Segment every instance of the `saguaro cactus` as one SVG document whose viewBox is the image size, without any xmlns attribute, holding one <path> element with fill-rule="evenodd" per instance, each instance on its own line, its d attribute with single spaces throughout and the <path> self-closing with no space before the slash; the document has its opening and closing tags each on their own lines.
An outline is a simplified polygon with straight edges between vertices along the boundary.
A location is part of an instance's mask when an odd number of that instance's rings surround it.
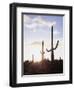
<svg viewBox="0 0 74 90">
<path fill-rule="evenodd" d="M 44 53 L 45 55 L 44 48 L 44 41 L 42 41 L 42 48 L 41 55 L 43 61 L 44 59 Z"/>
<path fill-rule="evenodd" d="M 34 55 L 32 53 L 32 62 L 34 62 Z"/>
<path fill-rule="evenodd" d="M 58 48 L 59 40 L 57 42 L 55 47 L 53 47 L 53 25 L 51 28 L 51 49 L 50 50 L 46 49 L 47 52 L 51 52 L 51 61 L 54 61 L 54 50 L 56 50 L 57 46 Z"/>
</svg>

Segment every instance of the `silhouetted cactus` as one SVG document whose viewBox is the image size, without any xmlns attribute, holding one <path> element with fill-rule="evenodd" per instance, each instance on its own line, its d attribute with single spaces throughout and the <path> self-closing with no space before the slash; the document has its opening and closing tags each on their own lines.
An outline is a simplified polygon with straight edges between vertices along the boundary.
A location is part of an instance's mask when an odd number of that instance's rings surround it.
<svg viewBox="0 0 74 90">
<path fill-rule="evenodd" d="M 51 52 L 51 61 L 55 60 L 54 59 L 54 50 L 56 50 L 57 46 L 58 48 L 59 40 L 58 40 L 54 49 L 53 44 L 53 25 L 51 28 L 51 49 L 50 50 L 46 49 L 47 52 Z"/>
<path fill-rule="evenodd" d="M 40 52 L 42 56 L 42 60 L 44 60 L 44 53 L 45 55 L 44 48 L 44 41 L 42 41 L 42 51 Z"/>
<path fill-rule="evenodd" d="M 34 55 L 32 53 L 32 62 L 34 62 Z"/>
</svg>

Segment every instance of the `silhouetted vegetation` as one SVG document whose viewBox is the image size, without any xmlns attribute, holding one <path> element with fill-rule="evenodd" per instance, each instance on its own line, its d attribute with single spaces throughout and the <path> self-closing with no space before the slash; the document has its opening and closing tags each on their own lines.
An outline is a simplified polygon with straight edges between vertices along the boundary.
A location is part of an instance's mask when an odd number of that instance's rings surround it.
<svg viewBox="0 0 74 90">
<path fill-rule="evenodd" d="M 45 59 L 39 62 L 35 62 L 27 60 L 24 62 L 24 75 L 28 75 L 37 74 L 50 74 L 63 73 L 63 60 L 62 59 L 58 60 L 50 61 L 47 59 Z"/>
</svg>

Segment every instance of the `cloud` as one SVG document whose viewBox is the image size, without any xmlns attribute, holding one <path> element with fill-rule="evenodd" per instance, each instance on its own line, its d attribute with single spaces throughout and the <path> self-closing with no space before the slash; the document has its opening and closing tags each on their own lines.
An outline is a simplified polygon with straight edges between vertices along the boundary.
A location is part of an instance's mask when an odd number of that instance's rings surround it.
<svg viewBox="0 0 74 90">
<path fill-rule="evenodd" d="M 55 29 L 53 33 L 56 35 L 58 35 L 62 32 L 60 32 L 56 30 Z"/>
<path fill-rule="evenodd" d="M 51 27 L 51 26 L 56 24 L 56 22 L 52 21 L 54 22 L 51 22 L 47 21 L 42 18 L 40 17 L 42 16 L 39 16 L 35 18 L 34 17 L 33 22 L 34 22 L 38 24 L 43 25 L 50 27 Z"/>
<path fill-rule="evenodd" d="M 37 29 L 38 28 L 43 29 L 44 28 L 48 28 L 48 30 L 51 26 L 56 24 L 56 22 L 54 21 L 51 22 L 46 20 L 40 16 L 34 17 L 36 18 L 31 18 L 30 16 L 24 15 L 24 26 L 30 30 L 32 31 Z"/>
<path fill-rule="evenodd" d="M 24 16 L 24 22 L 25 24 L 29 24 L 31 22 L 31 18 L 29 16 L 25 15 Z"/>
<path fill-rule="evenodd" d="M 33 29 L 37 27 L 37 24 L 36 23 L 33 23 L 29 24 L 25 24 L 25 27 L 31 29 Z"/>
<path fill-rule="evenodd" d="M 46 25 L 46 21 L 41 18 L 41 16 L 39 16 L 35 18 L 34 17 L 33 22 L 41 25 Z"/>
<path fill-rule="evenodd" d="M 36 41 L 32 43 L 30 44 L 32 45 L 41 45 L 41 42 L 37 41 Z"/>
</svg>

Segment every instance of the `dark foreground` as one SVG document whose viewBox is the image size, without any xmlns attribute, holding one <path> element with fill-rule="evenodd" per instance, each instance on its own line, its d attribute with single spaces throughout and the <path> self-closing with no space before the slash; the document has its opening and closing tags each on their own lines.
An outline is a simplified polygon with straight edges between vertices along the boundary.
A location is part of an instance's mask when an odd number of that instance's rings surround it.
<svg viewBox="0 0 74 90">
<path fill-rule="evenodd" d="M 47 60 L 43 60 L 39 62 L 28 61 L 28 60 L 24 62 L 24 75 L 28 75 L 41 74 L 50 74 L 63 73 L 63 60 L 61 59 L 62 60 L 57 60 L 51 61 Z"/>
</svg>

